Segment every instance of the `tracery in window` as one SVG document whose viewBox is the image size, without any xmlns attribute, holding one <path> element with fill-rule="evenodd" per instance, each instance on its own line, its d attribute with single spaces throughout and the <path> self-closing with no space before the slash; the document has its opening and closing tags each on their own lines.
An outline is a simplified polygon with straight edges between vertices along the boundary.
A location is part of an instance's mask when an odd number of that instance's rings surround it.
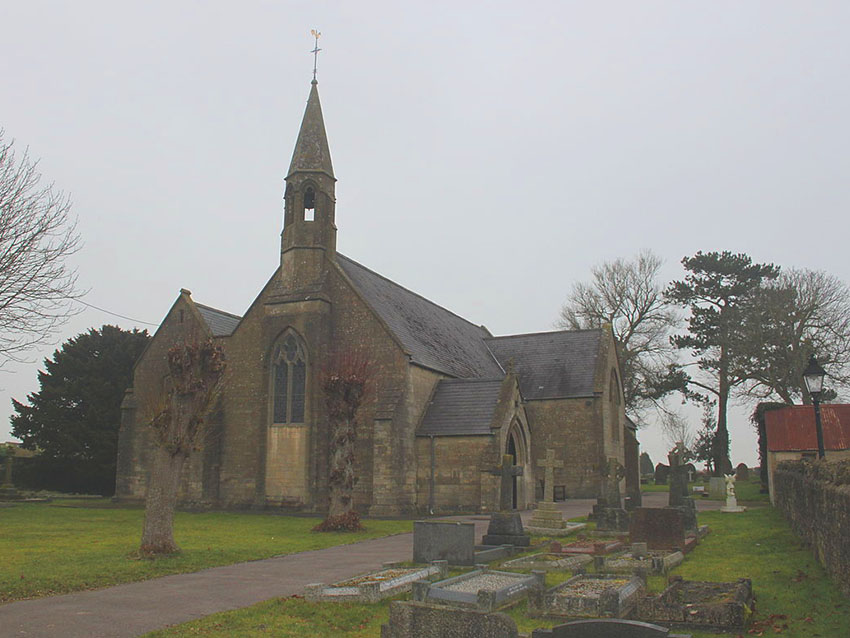
<svg viewBox="0 0 850 638">
<path fill-rule="evenodd" d="M 275 346 L 272 353 L 272 377 L 273 423 L 304 423 L 305 414 L 306 372 L 307 368 L 306 351 L 300 338 L 291 331 L 284 334 Z"/>
</svg>

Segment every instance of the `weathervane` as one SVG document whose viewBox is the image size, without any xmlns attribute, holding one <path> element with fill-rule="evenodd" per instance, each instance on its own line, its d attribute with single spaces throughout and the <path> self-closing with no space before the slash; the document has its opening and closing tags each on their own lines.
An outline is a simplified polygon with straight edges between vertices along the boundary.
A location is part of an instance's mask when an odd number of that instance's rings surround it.
<svg viewBox="0 0 850 638">
<path fill-rule="evenodd" d="M 315 48 L 310 52 L 314 54 L 314 57 L 313 82 L 316 82 L 317 68 L 317 60 L 318 54 L 321 50 L 318 46 L 318 41 L 321 36 L 321 32 L 315 29 L 311 29 L 311 33 L 315 39 Z"/>
</svg>

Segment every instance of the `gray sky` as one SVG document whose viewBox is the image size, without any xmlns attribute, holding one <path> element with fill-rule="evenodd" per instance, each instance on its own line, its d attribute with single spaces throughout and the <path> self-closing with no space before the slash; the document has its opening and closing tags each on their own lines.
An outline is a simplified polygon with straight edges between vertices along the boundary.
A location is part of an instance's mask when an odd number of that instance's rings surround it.
<svg viewBox="0 0 850 638">
<path fill-rule="evenodd" d="M 573 281 L 587 279 L 592 265 L 650 248 L 664 258 L 667 278 L 681 277 L 680 259 L 699 250 L 742 250 L 758 260 L 823 270 L 850 281 L 846 252 L 850 182 L 847 178 L 850 100 L 850 2 L 367 2 L 0 2 L 4 35 L 0 42 L 0 126 L 41 161 L 42 174 L 72 194 L 85 247 L 74 260 L 89 303 L 157 324 L 184 286 L 197 301 L 242 315 L 279 262 L 283 181 L 307 97 L 312 65 L 310 27 L 320 28 L 319 86 L 336 175 L 339 251 L 498 334 L 551 330 Z M 0 377 L 0 440 L 6 438 L 11 396 L 20 399 L 37 388 L 36 370 L 52 347 L 31 356 L 39 364 L 10 366 Z M 755 462 L 755 438 L 741 408 L 731 419 L 733 461 Z M 88 308 L 65 327 L 63 339 L 104 323 L 137 325 Z M 651 427 L 639 435 L 655 462 L 666 447 Z"/>
</svg>

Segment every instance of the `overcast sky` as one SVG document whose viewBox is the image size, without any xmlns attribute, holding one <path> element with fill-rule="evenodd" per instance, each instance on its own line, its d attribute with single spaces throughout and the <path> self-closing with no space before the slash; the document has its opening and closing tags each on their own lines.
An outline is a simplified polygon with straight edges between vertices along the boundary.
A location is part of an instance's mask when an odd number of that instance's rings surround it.
<svg viewBox="0 0 850 638">
<path fill-rule="evenodd" d="M 87 302 L 140 321 L 136 323 L 87 308 L 65 327 L 62 340 L 102 323 L 143 327 L 158 323 L 184 286 L 197 301 L 242 315 L 278 264 L 284 178 L 307 97 L 312 67 L 310 28 L 320 28 L 319 87 L 336 177 L 339 251 L 499 335 L 552 329 L 573 282 L 587 279 L 592 265 L 650 249 L 664 258 L 666 279 L 682 277 L 680 259 L 699 250 L 745 251 L 756 260 L 824 270 L 850 281 L 847 247 L 849 224 L 850 2 L 812 2 L 434 2 L 15 2 L 0 0 L 0 127 L 38 159 L 44 176 L 71 194 L 85 247 L 74 259 Z M 0 440 L 6 439 L 10 401 L 38 389 L 36 373 L 48 349 L 32 354 L 32 365 L 8 365 L 0 378 Z M 757 455 L 747 408 L 737 408 L 731 422 L 733 461 L 754 463 Z M 656 463 L 667 447 L 651 425 L 639 434 Z"/>
</svg>

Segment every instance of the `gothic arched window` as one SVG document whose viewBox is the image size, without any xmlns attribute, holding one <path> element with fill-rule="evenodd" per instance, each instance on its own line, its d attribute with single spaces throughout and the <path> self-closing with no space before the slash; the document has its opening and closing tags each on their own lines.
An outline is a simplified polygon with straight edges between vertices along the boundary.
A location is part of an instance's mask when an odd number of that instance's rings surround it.
<svg viewBox="0 0 850 638">
<path fill-rule="evenodd" d="M 300 338 L 294 333 L 289 331 L 279 340 L 273 349 L 271 362 L 273 423 L 303 423 L 305 415 L 306 371 L 307 364 L 306 351 Z"/>
</svg>

